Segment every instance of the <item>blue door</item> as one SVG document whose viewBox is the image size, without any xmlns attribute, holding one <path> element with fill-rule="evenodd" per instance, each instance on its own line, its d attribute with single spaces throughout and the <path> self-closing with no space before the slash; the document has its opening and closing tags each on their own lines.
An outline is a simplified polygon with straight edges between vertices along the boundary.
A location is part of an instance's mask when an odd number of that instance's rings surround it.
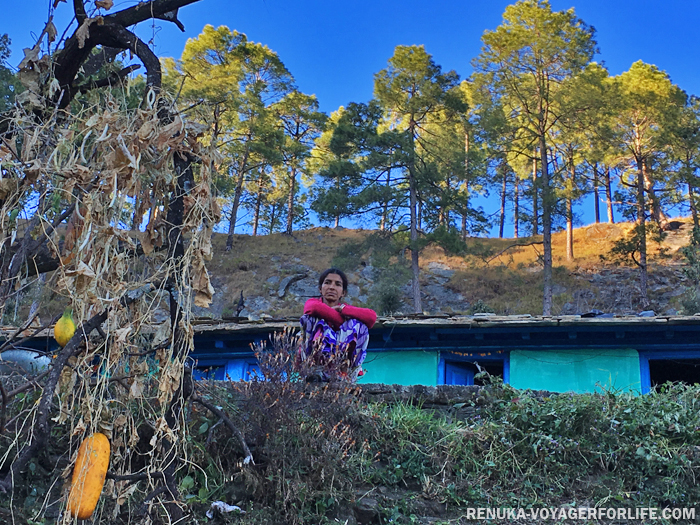
<svg viewBox="0 0 700 525">
<path fill-rule="evenodd" d="M 456 362 L 445 362 L 445 384 L 452 385 L 473 385 L 476 368 L 472 363 Z"/>
</svg>

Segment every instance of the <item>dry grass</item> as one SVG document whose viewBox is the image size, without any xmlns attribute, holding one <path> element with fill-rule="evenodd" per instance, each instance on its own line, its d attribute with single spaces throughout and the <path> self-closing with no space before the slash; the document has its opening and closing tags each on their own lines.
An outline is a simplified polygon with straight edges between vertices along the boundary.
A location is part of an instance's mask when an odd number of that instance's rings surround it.
<svg viewBox="0 0 700 525">
<path fill-rule="evenodd" d="M 471 304 L 480 299 L 499 314 L 541 313 L 542 276 L 541 271 L 541 236 L 516 239 L 468 238 L 466 244 L 466 255 L 449 255 L 439 246 L 430 246 L 421 251 L 420 266 L 426 270 L 431 262 L 443 262 L 457 271 L 447 286 L 464 295 L 466 301 Z M 226 235 L 215 233 L 213 241 L 214 257 L 210 264 L 214 285 L 219 288 L 225 285 L 234 300 L 241 289 L 246 297 L 268 294 L 267 279 L 275 275 L 282 277 L 301 271 L 306 267 L 315 273 L 327 268 L 342 246 L 360 242 L 373 232 L 369 230 L 337 229 L 318 227 L 294 233 L 293 237 L 282 234 L 264 236 L 236 235 L 232 252 L 224 252 Z M 606 309 L 606 300 L 597 288 L 590 283 L 591 275 L 614 267 L 610 261 L 601 259 L 612 247 L 613 243 L 627 233 L 632 227 L 629 223 L 612 224 L 602 223 L 579 228 L 574 231 L 574 260 L 566 261 L 566 232 L 553 234 L 554 286 L 553 313 L 561 313 L 565 303 L 572 303 L 581 311 L 592 308 Z M 683 228 L 669 233 L 662 246 L 650 243 L 650 261 L 663 266 L 669 260 L 658 256 L 665 248 L 674 260 L 680 257 L 676 252 L 680 246 L 687 244 L 690 219 L 682 219 Z M 299 313 L 299 303 L 290 299 L 275 306 L 272 315 L 295 315 Z M 616 308 L 636 309 L 633 293 L 626 301 L 622 288 L 616 295 Z M 635 269 L 629 265 L 627 284 L 634 286 Z M 368 252 L 357 260 L 369 264 L 371 258 Z M 342 268 L 351 273 L 361 268 Z"/>
<path fill-rule="evenodd" d="M 330 266 L 339 249 L 349 243 L 359 243 L 373 232 L 369 230 L 336 229 L 323 227 L 294 232 L 292 237 L 282 234 L 258 236 L 235 234 L 233 251 L 225 252 L 226 234 L 214 234 L 212 241 L 214 255 L 208 266 L 217 295 L 227 289 L 225 315 L 235 314 L 235 305 L 241 290 L 246 298 L 256 296 L 270 297 L 268 292 L 276 290 L 276 284 L 266 284 L 269 278 L 275 276 L 282 278 L 309 268 L 312 273 L 319 273 Z M 443 262 L 457 271 L 447 286 L 463 295 L 470 305 L 479 300 L 500 314 L 540 313 L 542 288 L 541 263 L 542 244 L 528 244 L 540 240 L 541 236 L 517 239 L 467 238 L 465 255 L 449 255 L 439 246 L 429 246 L 421 252 L 420 263 L 426 271 L 430 262 Z M 596 308 L 609 311 L 636 308 L 636 299 L 632 289 L 636 282 L 636 270 L 630 266 L 624 277 L 616 282 L 614 306 L 610 304 L 609 298 L 589 282 L 592 276 L 616 268 L 609 262 L 600 259 L 609 252 L 613 242 L 630 230 L 630 223 L 612 224 L 600 223 L 579 228 L 574 231 L 575 260 L 566 261 L 566 233 L 561 231 L 553 235 L 554 282 L 555 286 L 553 313 L 559 314 L 566 303 L 571 302 L 580 312 Z M 672 262 L 680 260 L 679 247 L 687 244 L 691 223 L 690 219 L 682 219 L 683 227 L 668 234 L 662 246 L 650 244 L 651 273 L 668 270 L 669 259 L 658 257 L 662 247 L 668 249 Z M 50 278 L 41 290 L 42 318 L 62 313 L 64 305 Z M 300 305 L 292 297 L 276 302 L 269 313 L 278 316 L 294 316 L 300 314 Z M 28 311 L 30 300 L 28 296 L 19 310 L 19 318 Z M 368 253 L 358 259 L 369 264 L 371 257 Z M 360 268 L 342 268 L 352 273 Z M 670 306 L 680 307 L 672 301 Z"/>
</svg>

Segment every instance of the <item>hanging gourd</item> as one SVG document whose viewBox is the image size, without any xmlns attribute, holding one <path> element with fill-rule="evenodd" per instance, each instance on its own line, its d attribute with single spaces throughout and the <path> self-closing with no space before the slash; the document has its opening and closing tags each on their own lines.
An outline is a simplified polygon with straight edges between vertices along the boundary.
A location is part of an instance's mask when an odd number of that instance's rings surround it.
<svg viewBox="0 0 700 525">
<path fill-rule="evenodd" d="M 108 438 L 103 433 L 96 433 L 83 440 L 79 449 L 72 477 L 71 487 L 68 499 L 67 508 L 71 515 L 79 519 L 87 519 L 92 516 L 102 491 L 109 463 L 110 451 L 110 444 Z"/>
<path fill-rule="evenodd" d="M 68 307 L 65 310 L 61 318 L 57 322 L 54 328 L 54 337 L 60 346 L 63 347 L 68 343 L 75 333 L 76 329 L 75 323 L 72 317 L 72 308 Z"/>
</svg>

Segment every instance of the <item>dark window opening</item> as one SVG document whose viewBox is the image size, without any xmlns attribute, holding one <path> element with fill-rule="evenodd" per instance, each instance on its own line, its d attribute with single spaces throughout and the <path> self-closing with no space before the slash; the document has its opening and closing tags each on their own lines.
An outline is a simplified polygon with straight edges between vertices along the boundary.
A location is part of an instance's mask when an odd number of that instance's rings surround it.
<svg viewBox="0 0 700 525">
<path fill-rule="evenodd" d="M 196 380 L 225 380 L 225 368 L 222 364 L 221 366 L 200 366 L 196 367 L 193 371 L 193 378 Z"/>
<path fill-rule="evenodd" d="M 245 358 L 235 358 L 224 361 L 218 360 L 211 360 L 205 359 L 196 361 L 193 373 L 195 380 L 242 381 L 247 381 L 262 377 L 258 362 L 255 358 L 247 357 Z"/>
<path fill-rule="evenodd" d="M 482 386 L 488 382 L 485 377 L 474 377 L 479 373 L 479 369 L 474 362 L 445 362 L 445 384 L 452 385 L 475 385 Z M 490 375 L 503 378 L 504 370 L 504 365 L 503 361 L 477 362 L 482 372 L 486 372 Z"/>
<path fill-rule="evenodd" d="M 667 382 L 680 382 L 688 384 L 700 383 L 700 359 L 679 359 L 653 360 L 649 359 L 650 382 L 652 387 L 661 385 Z"/>
</svg>

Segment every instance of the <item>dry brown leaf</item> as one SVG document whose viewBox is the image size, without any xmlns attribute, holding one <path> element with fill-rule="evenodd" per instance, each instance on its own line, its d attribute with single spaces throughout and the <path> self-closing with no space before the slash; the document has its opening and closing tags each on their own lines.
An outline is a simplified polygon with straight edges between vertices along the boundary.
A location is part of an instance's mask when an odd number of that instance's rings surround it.
<svg viewBox="0 0 700 525">
<path fill-rule="evenodd" d="M 137 133 L 138 138 L 144 141 L 149 141 L 155 137 L 157 133 L 158 127 L 158 119 L 154 118 L 143 123 L 143 125 L 139 129 Z"/>
<path fill-rule="evenodd" d="M 189 136 L 196 137 L 203 135 L 210 128 L 205 124 L 200 123 L 196 122 L 188 121 L 185 124 L 185 128 Z"/>
<path fill-rule="evenodd" d="M 73 277 L 78 276 L 95 277 L 94 271 L 85 262 L 81 261 L 76 269 L 72 270 L 66 271 L 66 277 Z"/>
<path fill-rule="evenodd" d="M 12 143 L 7 143 L 3 141 L 0 145 L 0 159 L 7 159 L 9 160 L 15 158 L 17 154 L 16 152 L 16 148 Z"/>
<path fill-rule="evenodd" d="M 48 37 L 50 43 L 54 42 L 56 40 L 57 34 L 57 30 L 55 26 L 51 20 L 46 24 L 45 31 Z"/>
<path fill-rule="evenodd" d="M 77 424 L 75 426 L 71 435 L 72 438 L 77 436 L 81 436 L 86 432 L 87 428 L 84 421 L 82 417 L 81 417 Z"/>
<path fill-rule="evenodd" d="M 129 397 L 133 399 L 137 399 L 143 397 L 143 393 L 145 389 L 144 383 L 142 379 L 137 377 L 133 381 L 131 385 L 129 393 Z"/>
<path fill-rule="evenodd" d="M 0 180 L 0 199 L 4 199 L 9 195 L 16 192 L 20 185 L 20 180 L 12 178 L 4 178 Z"/>
<path fill-rule="evenodd" d="M 97 18 L 86 18 L 83 22 L 77 30 L 76 29 L 75 35 L 78 41 L 78 45 L 81 50 L 84 46 L 86 41 L 89 37 L 89 26 L 97 20 Z"/>
<path fill-rule="evenodd" d="M 80 261 L 77 269 L 71 270 L 65 272 L 66 280 L 65 287 L 70 287 L 68 282 L 73 281 L 73 287 L 76 293 L 81 294 L 85 292 L 90 284 L 96 276 L 94 270 L 84 262 Z"/>
<path fill-rule="evenodd" d="M 116 503 L 117 507 L 124 505 L 130 496 L 134 494 L 138 486 L 138 483 L 130 483 L 124 489 L 120 490 L 119 494 L 117 498 Z"/>
<path fill-rule="evenodd" d="M 77 379 L 77 374 L 74 369 L 69 366 L 64 366 L 60 374 L 58 382 L 56 386 L 56 394 L 66 393 L 72 391 L 73 388 Z"/>
<path fill-rule="evenodd" d="M 171 123 L 161 128 L 156 145 L 160 150 L 167 146 L 175 144 L 182 141 L 182 137 L 180 136 L 184 128 L 183 122 L 178 114 Z"/>
<path fill-rule="evenodd" d="M 202 261 L 193 271 L 193 288 L 196 293 L 194 301 L 195 305 L 199 307 L 208 308 L 211 303 L 215 290 L 211 283 L 208 272 Z"/>
<path fill-rule="evenodd" d="M 129 441 L 128 445 L 132 447 L 139 443 L 140 437 L 135 424 L 133 417 L 130 421 L 130 431 L 126 433 L 129 437 Z"/>
<path fill-rule="evenodd" d="M 117 429 L 125 426 L 127 422 L 127 418 L 125 414 L 122 413 L 117 416 L 114 421 L 114 428 Z"/>
<path fill-rule="evenodd" d="M 75 246 L 75 243 L 81 234 L 84 226 L 84 221 L 74 212 L 68 222 L 66 228 L 65 238 L 63 248 L 65 253 L 71 252 Z"/>
<path fill-rule="evenodd" d="M 126 327 L 116 330 L 115 334 L 116 336 L 115 343 L 122 344 L 126 342 L 127 335 L 132 331 L 132 327 Z"/>
<path fill-rule="evenodd" d="M 175 392 L 179 389 L 181 378 L 181 369 L 179 364 L 175 362 L 170 362 L 162 371 L 159 384 L 159 394 L 158 399 L 162 406 L 167 405 L 170 401 Z"/>
<path fill-rule="evenodd" d="M 62 174 L 66 177 L 76 179 L 76 180 L 84 183 L 90 181 L 92 178 L 92 171 L 88 167 L 77 164 L 72 164 L 62 170 Z"/>
<path fill-rule="evenodd" d="M 157 346 L 166 341 L 170 339 L 170 322 L 166 322 L 158 325 L 156 330 L 153 336 L 152 342 L 153 346 Z"/>
<path fill-rule="evenodd" d="M 35 44 L 33 48 L 23 48 L 24 58 L 20 63 L 18 67 L 20 70 L 29 67 L 32 62 L 37 62 L 39 58 L 40 48 L 40 41 Z"/>
<path fill-rule="evenodd" d="M 26 90 L 16 96 L 16 100 L 17 104 L 18 104 L 26 109 L 33 108 L 44 108 L 44 100 L 38 95 L 34 91 Z"/>
<path fill-rule="evenodd" d="M 154 248 L 152 240 L 151 234 L 148 229 L 144 232 L 138 232 L 137 236 L 140 241 L 144 254 L 148 256 L 152 253 Z"/>
<path fill-rule="evenodd" d="M 95 6 L 99 8 L 103 8 L 103 9 L 107 10 L 111 9 L 113 5 L 113 1 L 111 0 L 96 0 L 95 2 Z"/>
<path fill-rule="evenodd" d="M 212 246 L 213 224 L 210 224 L 204 228 L 201 235 L 200 246 L 200 250 L 205 261 L 206 260 L 211 260 L 213 252 Z"/>
</svg>

